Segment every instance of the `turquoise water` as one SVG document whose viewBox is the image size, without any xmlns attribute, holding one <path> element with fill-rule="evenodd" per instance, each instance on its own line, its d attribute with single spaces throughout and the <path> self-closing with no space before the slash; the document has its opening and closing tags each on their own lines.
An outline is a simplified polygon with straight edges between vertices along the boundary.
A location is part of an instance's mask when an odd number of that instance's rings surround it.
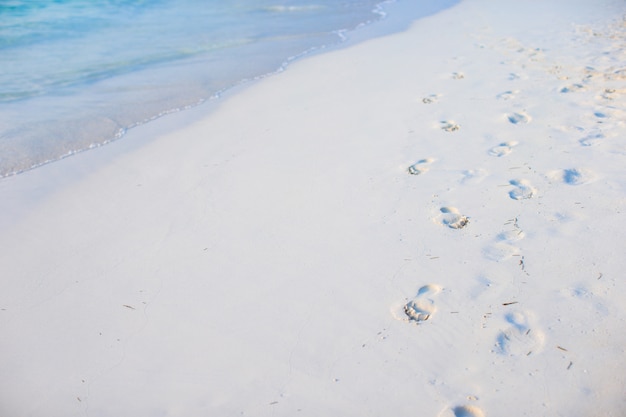
<svg viewBox="0 0 626 417">
<path fill-rule="evenodd" d="M 119 138 L 129 128 L 168 113 L 198 104 L 243 81 L 277 71 L 291 59 L 313 49 L 337 43 L 352 29 L 382 17 L 379 0 L 342 1 L 320 0 L 233 0 L 8 0 L 0 3 L 0 177 L 16 173 Z"/>
</svg>

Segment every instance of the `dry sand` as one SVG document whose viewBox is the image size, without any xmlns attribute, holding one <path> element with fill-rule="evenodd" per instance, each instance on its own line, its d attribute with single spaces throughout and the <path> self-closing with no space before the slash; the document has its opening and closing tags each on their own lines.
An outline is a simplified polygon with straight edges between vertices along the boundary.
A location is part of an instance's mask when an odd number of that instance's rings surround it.
<svg viewBox="0 0 626 417">
<path fill-rule="evenodd" d="M 443 417 L 520 416 L 623 416 L 626 411 L 626 271 L 624 215 L 626 208 L 626 31 L 623 1 L 511 1 L 465 0 L 455 7 L 415 22 L 409 31 L 298 61 L 286 70 L 227 97 L 202 119 L 173 130 L 175 115 L 135 129 L 122 141 L 0 181 L 0 330 L 0 408 L 3 416 L 376 416 L 409 415 Z"/>
</svg>

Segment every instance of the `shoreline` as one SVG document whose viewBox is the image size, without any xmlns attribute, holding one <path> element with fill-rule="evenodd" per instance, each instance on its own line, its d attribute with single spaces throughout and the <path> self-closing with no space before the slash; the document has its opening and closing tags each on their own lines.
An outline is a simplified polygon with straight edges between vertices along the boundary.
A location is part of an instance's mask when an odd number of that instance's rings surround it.
<svg viewBox="0 0 626 417">
<path fill-rule="evenodd" d="M 124 140 L 0 181 L 0 260 L 7 278 L 0 283 L 1 368 L 0 401 L 7 413 L 49 417 L 96 415 L 388 415 L 414 412 L 433 417 L 483 417 L 509 413 L 619 416 L 625 406 L 623 365 L 626 319 L 622 220 L 626 209 L 625 136 L 626 97 L 620 85 L 626 63 L 624 9 L 619 1 L 605 0 L 599 5 L 564 0 L 540 5 L 507 1 L 496 9 L 488 0 L 470 0 L 415 22 L 407 31 L 366 41 L 294 62 L 282 73 L 232 92 L 211 108 L 197 108 L 132 129 Z"/>
<path fill-rule="evenodd" d="M 160 78 L 163 84 L 169 84 L 162 73 L 169 72 L 172 78 L 179 78 L 170 66 L 183 65 L 182 74 L 193 79 L 206 72 L 192 63 L 183 64 L 172 62 L 164 66 L 137 70 L 122 76 L 104 79 L 90 87 L 86 86 L 82 96 L 76 95 L 75 100 L 88 100 L 88 96 L 108 94 L 112 91 L 127 89 L 129 85 L 142 88 L 153 98 L 142 104 L 138 101 L 134 107 L 148 107 L 152 110 L 117 115 L 102 107 L 100 114 L 93 114 L 89 117 L 68 118 L 66 113 L 62 118 L 65 126 L 49 122 L 46 129 L 47 135 L 63 138 L 57 141 L 45 141 L 34 149 L 32 144 L 41 133 L 43 122 L 33 120 L 29 129 L 22 121 L 17 125 L 23 131 L 20 137 L 6 130 L 2 149 L 4 153 L 11 156 L 0 165 L 0 179 L 22 173 L 124 139 L 128 131 L 162 118 L 208 104 L 230 94 L 266 78 L 278 75 L 294 62 L 327 52 L 349 47 L 365 40 L 399 32 L 406 28 L 412 20 L 429 15 L 446 8 L 459 0 L 446 0 L 443 4 L 418 6 L 403 0 L 380 1 L 371 11 L 372 18 L 352 27 L 326 32 L 328 36 L 337 37 L 332 41 L 299 49 L 285 44 L 284 58 L 271 59 L 252 73 L 241 72 L 238 76 L 227 80 L 222 72 L 217 71 L 215 85 L 211 87 L 198 82 L 203 93 L 187 91 L 187 96 L 170 92 L 169 103 L 165 97 L 168 86 L 163 85 L 159 91 L 149 84 L 144 86 L 142 78 Z M 29 113 L 35 109 L 35 113 L 41 112 L 46 106 L 42 103 L 17 103 L 6 111 L 16 119 L 20 113 Z M 221 61 L 232 60 L 237 51 L 224 51 L 226 55 L 212 58 Z M 65 138 L 67 131 L 84 131 L 71 139 Z M 54 107 L 54 97 L 44 97 L 40 100 L 49 100 L 48 107 Z M 119 105 L 129 106 L 130 102 L 120 102 Z M 254 48 L 248 53 L 259 54 Z M 86 135 L 85 131 L 90 131 L 90 135 Z"/>
</svg>

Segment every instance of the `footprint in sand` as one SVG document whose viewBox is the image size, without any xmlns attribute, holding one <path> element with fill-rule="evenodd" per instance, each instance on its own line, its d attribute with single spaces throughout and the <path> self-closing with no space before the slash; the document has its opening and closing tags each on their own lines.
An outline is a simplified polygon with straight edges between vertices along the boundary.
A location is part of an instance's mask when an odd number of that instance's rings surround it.
<svg viewBox="0 0 626 417">
<path fill-rule="evenodd" d="M 504 142 L 494 147 L 489 150 L 489 154 L 493 156 L 500 157 L 510 154 L 512 151 L 513 147 L 517 146 L 518 142 L 514 141 L 507 141 L 509 142 Z"/>
<path fill-rule="evenodd" d="M 522 230 L 518 228 L 518 229 L 507 231 L 502 232 L 498 234 L 496 238 L 498 241 L 509 242 L 514 242 L 522 240 L 525 236 L 525 234 Z"/>
<path fill-rule="evenodd" d="M 457 131 L 460 129 L 460 125 L 459 125 L 453 121 L 444 121 L 440 122 L 441 129 L 447 132 L 452 132 Z"/>
<path fill-rule="evenodd" d="M 606 112 L 599 110 L 593 113 L 596 118 L 603 119 L 610 117 L 610 115 Z"/>
<path fill-rule="evenodd" d="M 616 91 L 615 89 L 607 88 L 608 89 L 604 89 L 604 90 L 600 95 L 595 98 L 599 99 L 610 100 L 614 100 L 614 95 Z"/>
<path fill-rule="evenodd" d="M 531 116 L 524 112 L 515 112 L 507 115 L 507 119 L 510 123 L 515 124 L 525 124 L 530 123 L 531 119 L 532 119 Z"/>
<path fill-rule="evenodd" d="M 461 214 L 456 208 L 452 207 L 444 207 L 440 208 L 441 214 L 435 220 L 440 224 L 448 227 L 454 229 L 461 229 L 465 227 L 469 224 L 469 217 Z"/>
<path fill-rule="evenodd" d="M 515 98 L 516 94 L 520 93 L 519 92 L 519 90 L 508 90 L 497 95 L 496 98 L 498 99 L 505 100 L 509 100 Z"/>
<path fill-rule="evenodd" d="M 535 196 L 537 192 L 535 188 L 526 180 L 520 179 L 522 180 L 511 180 L 510 183 L 515 188 L 509 192 L 509 197 L 516 200 L 529 199 Z"/>
<path fill-rule="evenodd" d="M 508 259 L 515 255 L 520 255 L 520 249 L 513 244 L 525 238 L 525 234 L 519 227 L 515 226 L 514 230 L 505 231 L 497 235 L 495 242 L 488 246 L 483 252 L 487 259 L 495 261 L 503 261 Z M 516 225 L 516 221 L 512 220 L 509 224 L 513 223 Z"/>
<path fill-rule="evenodd" d="M 403 308 L 405 316 L 404 320 L 418 324 L 422 323 L 430 318 L 436 310 L 435 304 L 431 297 L 437 294 L 441 291 L 441 287 L 433 284 L 429 284 L 420 288 L 415 298 L 409 301 Z"/>
<path fill-rule="evenodd" d="M 453 408 L 454 417 L 483 417 L 485 416 L 482 410 L 475 406 L 468 405 L 464 406 L 458 406 Z"/>
<path fill-rule="evenodd" d="M 613 100 L 619 95 L 626 93 L 626 89 L 605 88 L 601 94 L 597 97 L 598 99 Z"/>
<path fill-rule="evenodd" d="M 569 185 L 582 185 L 591 182 L 596 179 L 596 174 L 592 171 L 588 169 L 582 168 L 572 168 L 568 169 L 553 171 L 547 175 L 554 180 L 561 181 Z"/>
<path fill-rule="evenodd" d="M 583 146 L 593 146 L 599 143 L 604 139 L 605 139 L 605 135 L 600 131 L 592 131 L 587 135 L 579 140 L 579 143 Z"/>
<path fill-rule="evenodd" d="M 531 320 L 528 314 L 519 311 L 506 314 L 505 317 L 508 327 L 504 330 L 500 331 L 496 339 L 494 352 L 500 354 L 508 356 L 529 356 L 532 354 L 540 352 L 544 345 L 545 339 L 544 333 L 539 329 L 531 325 Z"/>
<path fill-rule="evenodd" d="M 476 184 L 482 182 L 488 174 L 487 170 L 481 168 L 473 169 L 463 171 L 462 176 L 459 183 L 466 184 Z"/>
<path fill-rule="evenodd" d="M 572 185 L 578 185 L 585 184 L 593 180 L 595 175 L 592 171 L 582 168 L 574 168 L 570 169 L 565 169 L 563 172 L 563 179 L 565 183 Z"/>
<path fill-rule="evenodd" d="M 562 87 L 559 91 L 561 93 L 568 93 L 585 90 L 585 86 L 581 84 L 577 83 Z"/>
<path fill-rule="evenodd" d="M 519 254 L 520 251 L 519 248 L 506 242 L 496 242 L 485 248 L 483 252 L 485 257 L 490 260 L 498 262 L 503 261 L 509 259 L 513 256 Z"/>
<path fill-rule="evenodd" d="M 429 165 L 434 162 L 434 158 L 427 158 L 419 161 L 410 166 L 407 170 L 411 175 L 419 175 L 424 173 L 428 171 L 429 169 Z"/>
<path fill-rule="evenodd" d="M 422 101 L 425 104 L 432 104 L 437 102 L 441 96 L 440 94 L 431 94 L 428 96 L 423 98 Z"/>
</svg>

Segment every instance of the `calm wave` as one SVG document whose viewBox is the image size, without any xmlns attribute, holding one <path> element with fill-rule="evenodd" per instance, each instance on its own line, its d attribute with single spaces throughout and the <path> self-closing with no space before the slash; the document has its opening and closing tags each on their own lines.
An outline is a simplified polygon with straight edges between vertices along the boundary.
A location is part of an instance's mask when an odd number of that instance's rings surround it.
<svg viewBox="0 0 626 417">
<path fill-rule="evenodd" d="M 340 33 L 381 17 L 376 6 L 381 0 L 342 1 L 338 0 L 281 1 L 269 0 L 27 0 L 8 0 L 0 3 L 0 143 L 0 177 L 19 172 L 110 141 L 121 136 L 126 129 L 164 114 L 198 104 L 243 81 L 277 71 L 288 60 L 314 48 L 337 43 L 341 38 Z"/>
</svg>

